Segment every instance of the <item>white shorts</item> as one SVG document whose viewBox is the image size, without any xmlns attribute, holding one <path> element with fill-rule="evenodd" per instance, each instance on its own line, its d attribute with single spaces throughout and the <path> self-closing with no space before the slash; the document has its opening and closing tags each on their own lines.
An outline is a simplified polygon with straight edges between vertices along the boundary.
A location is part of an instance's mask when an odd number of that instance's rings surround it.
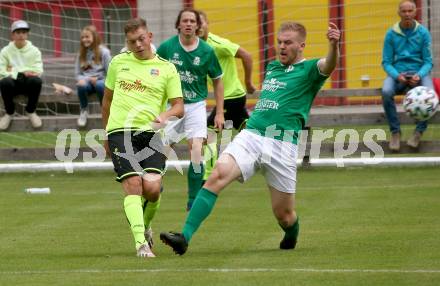
<svg viewBox="0 0 440 286">
<path fill-rule="evenodd" d="M 207 122 L 206 101 L 199 101 L 201 102 L 194 103 L 184 104 L 184 117 L 180 119 L 174 121 L 170 121 L 164 129 L 165 139 L 166 144 L 178 143 L 184 138 L 188 139 L 197 138 L 207 138 Z"/>
<path fill-rule="evenodd" d="M 246 130 L 242 130 L 225 149 L 224 153 L 230 154 L 234 158 L 242 173 L 241 177 L 238 181 L 244 182 L 254 175 L 257 170 L 261 169 L 265 177 L 267 184 L 279 191 L 287 193 L 295 193 L 296 189 L 296 162 L 298 154 L 297 147 L 295 144 L 261 136 Z"/>
</svg>

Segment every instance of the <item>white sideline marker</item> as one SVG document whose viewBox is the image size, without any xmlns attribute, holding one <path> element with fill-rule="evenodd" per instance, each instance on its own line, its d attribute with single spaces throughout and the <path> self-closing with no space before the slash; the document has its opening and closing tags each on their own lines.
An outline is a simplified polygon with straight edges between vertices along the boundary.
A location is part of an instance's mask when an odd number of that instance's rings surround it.
<svg viewBox="0 0 440 286">
<path fill-rule="evenodd" d="M 366 166 L 440 166 L 440 157 L 393 157 L 389 158 L 348 158 L 338 159 L 328 158 L 316 159 L 310 158 L 310 165 L 314 167 L 335 167 L 341 164 L 346 167 L 350 167 L 357 166 L 361 167 Z M 49 162 L 47 163 L 10 163 L 0 164 L 0 173 L 25 172 L 63 171 L 70 169 L 74 171 L 114 170 L 112 162 Z M 189 165 L 189 160 L 167 160 L 167 166 L 170 170 L 174 170 L 179 167 L 186 169 Z M 303 160 L 297 160 L 297 165 L 301 165 Z"/>
<path fill-rule="evenodd" d="M 103 273 L 157 273 L 164 272 L 162 273 L 197 272 L 233 273 L 278 272 L 291 272 L 326 273 L 373 273 L 420 274 L 440 274 L 440 270 L 436 269 L 413 269 L 415 270 L 407 269 L 325 269 L 303 268 L 253 268 L 202 268 L 174 269 L 172 268 L 168 269 L 161 268 L 157 269 L 88 269 L 66 270 L 40 270 L 18 271 L 0 271 L 0 275 L 33 275 L 37 274 L 41 275 L 54 274 L 73 274 L 82 273 L 86 274 Z"/>
</svg>

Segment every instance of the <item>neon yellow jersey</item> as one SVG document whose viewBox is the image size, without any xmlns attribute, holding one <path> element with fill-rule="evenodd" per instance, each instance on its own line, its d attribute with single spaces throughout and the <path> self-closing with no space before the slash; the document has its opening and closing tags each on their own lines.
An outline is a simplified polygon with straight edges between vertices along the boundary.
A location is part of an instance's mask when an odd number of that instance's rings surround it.
<svg viewBox="0 0 440 286">
<path fill-rule="evenodd" d="M 224 94 L 224 100 L 231 99 L 241 97 L 246 95 L 246 92 L 242 84 L 239 79 L 237 69 L 236 63 L 235 56 L 240 46 L 234 43 L 227 39 L 223 38 L 209 32 L 208 37 L 206 42 L 213 48 L 216 55 L 218 59 L 223 72 Z"/>
<path fill-rule="evenodd" d="M 151 122 L 162 112 L 166 110 L 167 100 L 182 97 L 181 85 L 179 75 L 174 65 L 156 55 L 153 59 L 147 60 L 140 60 L 135 57 L 132 52 L 126 52 L 118 55 L 113 58 L 109 66 L 105 84 L 108 89 L 113 90 L 113 97 L 110 109 L 109 119 L 106 128 L 107 133 L 122 130 L 152 130 Z"/>
</svg>

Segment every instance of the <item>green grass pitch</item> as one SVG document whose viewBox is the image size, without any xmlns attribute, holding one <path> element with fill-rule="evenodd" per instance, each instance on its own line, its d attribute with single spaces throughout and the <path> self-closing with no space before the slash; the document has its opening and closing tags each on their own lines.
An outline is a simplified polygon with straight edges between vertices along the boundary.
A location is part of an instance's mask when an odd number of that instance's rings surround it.
<svg viewBox="0 0 440 286">
<path fill-rule="evenodd" d="M 280 251 L 278 246 L 282 233 L 271 213 L 268 193 L 262 176 L 258 174 L 245 185 L 234 183 L 222 193 L 212 214 L 195 235 L 187 253 L 180 258 L 158 240 L 159 231 L 180 230 L 185 218 L 186 178 L 176 172 L 167 172 L 161 207 L 153 224 L 156 259 L 141 259 L 136 257 L 132 237 L 123 213 L 121 186 L 113 180 L 113 172 L 42 173 L 28 174 L 0 174 L 0 285 L 415 285 L 440 285 L 440 183 L 438 167 L 416 168 L 321 168 L 298 171 L 297 208 L 302 221 L 299 242 L 295 251 Z M 22 193 L 25 187 L 51 187 L 51 195 L 31 195 Z"/>
</svg>

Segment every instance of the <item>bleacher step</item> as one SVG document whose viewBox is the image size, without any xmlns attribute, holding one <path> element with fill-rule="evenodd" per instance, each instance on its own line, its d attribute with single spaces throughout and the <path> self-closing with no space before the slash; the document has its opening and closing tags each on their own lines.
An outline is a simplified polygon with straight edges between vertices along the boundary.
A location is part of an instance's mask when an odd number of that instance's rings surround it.
<svg viewBox="0 0 440 286">
<path fill-rule="evenodd" d="M 382 106 L 374 105 L 375 106 L 345 106 L 323 107 L 312 107 L 308 125 L 315 127 L 322 127 L 342 125 L 344 126 L 351 125 L 387 125 Z M 63 115 L 61 116 L 41 116 L 43 123 L 43 127 L 38 130 L 45 131 L 60 131 L 64 129 L 78 129 L 77 124 L 78 115 Z M 30 131 L 34 130 L 30 125 L 29 120 L 24 116 L 14 117 L 14 118 L 8 131 L 14 132 L 21 131 Z M 88 119 L 88 123 L 84 130 L 102 128 L 101 114 L 91 114 Z M 398 108 L 398 114 L 402 124 L 411 124 L 415 122 L 403 112 L 400 106 Z M 430 123 L 440 123 L 440 111 L 434 117 L 429 120 Z"/>
</svg>

